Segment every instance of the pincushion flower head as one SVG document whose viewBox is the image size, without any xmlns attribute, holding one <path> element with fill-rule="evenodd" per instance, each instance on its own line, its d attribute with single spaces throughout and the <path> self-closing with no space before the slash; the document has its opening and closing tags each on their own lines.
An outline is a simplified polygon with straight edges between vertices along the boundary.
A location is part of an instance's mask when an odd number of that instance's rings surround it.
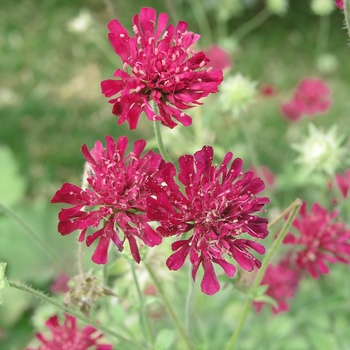
<svg viewBox="0 0 350 350">
<path fill-rule="evenodd" d="M 267 268 L 261 283 L 261 285 L 266 285 L 268 287 L 265 293 L 268 296 L 273 298 L 277 304 L 276 306 L 271 306 L 274 314 L 288 311 L 289 309 L 288 299 L 294 299 L 301 277 L 301 271 L 292 265 L 289 254 L 276 265 L 269 264 Z M 253 304 L 256 311 L 260 312 L 265 304 L 264 302 L 254 302 Z"/>
<path fill-rule="evenodd" d="M 292 148 L 299 152 L 300 154 L 296 161 L 304 165 L 306 170 L 310 172 L 315 171 L 313 170 L 323 171 L 330 175 L 334 174 L 346 150 L 341 145 L 345 139 L 344 135 L 338 136 L 336 127 L 331 128 L 327 133 L 310 123 L 308 127 L 309 131 L 309 136 L 302 142 L 298 144 L 293 144 Z"/>
<path fill-rule="evenodd" d="M 147 245 L 151 247 L 161 243 L 161 237 L 149 224 L 146 215 L 146 198 L 148 194 L 143 187 L 148 178 L 156 174 L 164 162 L 161 156 L 151 151 L 142 156 L 146 143 L 143 139 L 135 142 L 132 152 L 125 156 L 128 145 L 128 138 L 122 135 L 116 142 L 112 137 L 106 136 L 106 149 L 98 140 L 90 153 L 85 144 L 82 148 L 82 152 L 91 169 L 87 179 L 90 188 L 81 188 L 75 185 L 68 183 L 63 184 L 62 188 L 58 190 L 51 201 L 53 203 L 65 203 L 73 206 L 68 209 L 62 209 L 59 214 L 58 231 L 63 235 L 69 234 L 75 230 L 81 230 L 79 241 L 84 241 L 88 228 L 92 227 L 96 231 L 86 237 L 86 243 L 89 247 L 95 240 L 99 241 L 92 257 L 93 261 L 98 264 L 103 264 L 107 263 L 108 248 L 111 241 L 122 251 L 125 240 L 129 242 L 131 253 L 136 262 L 140 262 L 140 257 L 136 239 L 137 237 Z M 101 221 L 102 227 L 98 228 Z"/>
<path fill-rule="evenodd" d="M 293 121 L 297 120 L 304 115 L 313 116 L 318 113 L 324 113 L 328 111 L 331 105 L 332 101 L 330 96 L 331 92 L 329 88 L 322 80 L 314 78 L 305 78 L 301 80 L 296 89 L 291 100 L 284 103 L 281 107 L 281 111 L 284 116 L 289 119 Z"/>
<path fill-rule="evenodd" d="M 25 350 L 62 350 L 66 349 L 77 350 L 112 350 L 113 348 L 112 344 L 106 344 L 100 343 L 100 339 L 104 336 L 93 327 L 88 325 L 81 329 L 78 328 L 75 317 L 68 314 L 65 314 L 64 324 L 60 324 L 57 314 L 48 319 L 45 324 L 51 332 L 51 337 L 46 337 L 43 333 L 38 333 L 36 336 L 42 344 L 36 348 L 28 348 Z"/>
<path fill-rule="evenodd" d="M 344 11 L 344 0 L 335 0 L 335 3 L 338 8 Z"/>
<path fill-rule="evenodd" d="M 335 211 L 330 213 L 326 208 L 321 207 L 318 203 L 314 203 L 311 208 L 310 212 L 308 212 L 306 203 L 304 201 L 298 216 L 293 223 L 293 227 L 298 231 L 295 235 L 289 232 L 284 241 L 285 244 L 291 244 L 296 245 L 295 262 L 298 267 L 302 269 L 307 269 L 313 278 L 317 278 L 322 274 L 327 274 L 329 270 L 327 264 L 340 262 L 346 264 L 350 264 L 350 231 L 343 222 L 335 220 L 339 214 Z"/>
<path fill-rule="evenodd" d="M 159 221 L 160 225 L 157 230 L 162 236 L 185 235 L 172 244 L 173 254 L 168 258 L 166 263 L 169 269 L 176 270 L 182 267 L 188 255 L 192 266 L 192 276 L 194 281 L 199 267 L 203 266 L 204 274 L 201 284 L 201 290 L 206 294 L 211 295 L 216 293 L 220 287 L 214 268 L 213 263 L 220 265 L 228 277 L 234 277 L 236 269 L 235 265 L 227 261 L 227 257 L 231 258 L 236 261 L 239 266 L 248 271 L 252 271 L 261 266 L 261 262 L 249 251 L 252 250 L 262 255 L 265 250 L 263 246 L 254 240 L 264 238 L 268 235 L 267 224 L 267 219 L 256 215 L 270 199 L 264 197 L 255 196 L 264 189 L 264 183 L 251 172 L 242 173 L 242 160 L 237 158 L 229 165 L 233 156 L 229 151 L 220 166 L 213 165 L 213 147 L 206 146 L 193 155 L 184 155 L 179 158 L 179 173 L 178 178 L 184 187 L 184 195 L 180 190 L 178 185 L 175 181 L 176 170 L 173 164 L 169 163 L 161 170 L 163 182 L 159 183 L 153 179 L 148 180 L 147 186 L 152 194 L 147 200 L 147 214 L 150 219 Z"/>
<path fill-rule="evenodd" d="M 157 20 L 156 10 L 149 8 L 143 8 L 133 18 L 133 25 L 134 37 L 130 36 L 128 32 L 116 18 L 107 25 L 110 31 L 109 39 L 116 53 L 121 57 L 123 64 L 123 69 L 117 69 L 114 75 L 115 79 L 104 80 L 101 84 L 103 94 L 108 98 L 113 97 L 109 102 L 113 105 L 113 114 L 119 117 L 118 123 L 128 122 L 130 129 L 136 129 L 141 112 L 144 112 L 150 120 L 159 120 L 166 126 L 172 128 L 177 124 L 174 119 L 186 126 L 191 125 L 191 118 L 182 111 L 200 104 L 198 100 L 218 91 L 218 86 L 222 80 L 222 71 L 206 67 L 209 61 L 203 52 L 195 52 L 190 48 L 201 37 L 187 30 L 188 24 L 183 21 L 178 22 L 176 27 L 171 24 L 167 25 L 168 15 L 164 13 L 160 13 Z M 152 106 L 151 100 L 158 106 L 157 110 Z"/>
</svg>

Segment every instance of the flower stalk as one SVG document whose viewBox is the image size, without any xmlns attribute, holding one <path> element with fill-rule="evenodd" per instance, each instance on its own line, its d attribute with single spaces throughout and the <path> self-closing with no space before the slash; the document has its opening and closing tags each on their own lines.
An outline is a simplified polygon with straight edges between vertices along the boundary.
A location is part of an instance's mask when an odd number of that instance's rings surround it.
<svg viewBox="0 0 350 350">
<path fill-rule="evenodd" d="M 133 341 L 126 338 L 119 334 L 119 333 L 104 326 L 99 323 L 84 316 L 78 311 L 64 305 L 40 291 L 34 289 L 24 284 L 13 281 L 8 281 L 9 286 L 11 287 L 25 292 L 42 301 L 44 301 L 73 316 L 83 322 L 92 326 L 101 331 L 105 334 L 108 334 L 113 337 L 117 339 L 122 343 L 126 344 L 131 345 L 137 349 L 144 347 L 144 345 L 138 344 Z"/>
<path fill-rule="evenodd" d="M 256 290 L 259 286 L 264 276 L 266 270 L 273 256 L 285 237 L 289 230 L 295 218 L 298 213 L 302 203 L 300 199 L 296 199 L 283 213 L 290 212 L 289 216 L 275 240 L 269 252 L 263 261 L 262 266 L 258 272 L 252 285 L 251 290 L 247 299 L 244 305 L 242 313 L 236 329 L 232 336 L 227 343 L 226 350 L 234 349 L 237 343 L 240 334 L 242 330 L 251 307 L 253 301 L 252 298 L 255 294 Z M 285 216 L 279 215 L 279 220 Z M 274 224 L 277 222 L 275 220 Z"/>
</svg>

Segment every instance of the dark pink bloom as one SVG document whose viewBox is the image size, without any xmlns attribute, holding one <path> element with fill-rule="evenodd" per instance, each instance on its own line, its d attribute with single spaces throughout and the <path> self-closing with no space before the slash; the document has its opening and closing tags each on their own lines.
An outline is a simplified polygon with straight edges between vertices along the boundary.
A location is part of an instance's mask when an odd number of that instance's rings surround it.
<svg viewBox="0 0 350 350">
<path fill-rule="evenodd" d="M 82 148 L 82 152 L 91 169 L 87 180 L 91 188 L 83 189 L 75 185 L 68 183 L 63 184 L 62 188 L 58 190 L 51 201 L 53 203 L 66 203 L 73 206 L 68 209 L 62 209 L 59 215 L 58 231 L 63 235 L 69 234 L 75 230 L 82 230 L 78 241 L 84 241 L 86 232 L 89 227 L 97 229 L 102 221 L 102 227 L 86 237 L 86 243 L 89 247 L 97 239 L 98 243 L 92 258 L 96 264 L 103 264 L 107 263 L 109 243 L 113 242 L 121 252 L 126 238 L 129 243 L 131 252 L 136 262 L 140 262 L 140 257 L 137 244 L 136 237 L 142 240 L 146 245 L 151 247 L 161 243 L 161 237 L 149 224 L 146 215 L 146 198 L 149 194 L 144 190 L 144 184 L 150 176 L 155 175 L 164 162 L 161 156 L 151 151 L 142 156 L 141 155 L 147 143 L 143 140 L 136 141 L 132 152 L 125 156 L 128 145 L 128 137 L 122 136 L 116 142 L 112 137 L 106 136 L 106 148 L 103 147 L 101 142 L 97 141 L 90 153 L 85 144 Z M 119 234 L 125 235 L 122 239 Z"/>
<path fill-rule="evenodd" d="M 275 186 L 276 180 L 276 178 L 274 174 L 269 168 L 265 166 L 261 166 L 260 169 L 261 172 L 265 181 L 271 188 Z M 251 167 L 249 170 L 253 172 L 254 176 L 258 177 L 259 175 L 257 170 L 255 167 Z"/>
<path fill-rule="evenodd" d="M 293 121 L 297 120 L 303 115 L 313 116 L 318 113 L 322 113 L 327 112 L 331 105 L 330 90 L 327 86 L 322 80 L 318 79 L 308 78 L 304 78 L 299 84 L 297 88 L 291 101 L 284 103 L 281 108 L 282 114 L 287 118 Z"/>
<path fill-rule="evenodd" d="M 337 184 L 344 198 L 347 198 L 350 186 L 350 169 L 348 169 L 344 174 L 338 173 L 335 176 Z"/>
<path fill-rule="evenodd" d="M 335 3 L 338 8 L 342 10 L 344 10 L 344 0 L 335 0 Z"/>
<path fill-rule="evenodd" d="M 147 186 L 153 195 L 147 199 L 147 212 L 149 219 L 161 222 L 157 230 L 163 236 L 168 236 L 188 234 L 172 244 L 173 254 L 167 259 L 167 267 L 172 270 L 177 270 L 182 267 L 188 255 L 192 266 L 192 276 L 195 281 L 198 268 L 202 265 L 204 274 L 201 284 L 201 288 L 204 293 L 210 295 L 215 294 L 220 288 L 214 269 L 213 263 L 220 265 L 228 277 L 235 276 L 236 267 L 227 261 L 226 257 L 233 258 L 244 270 L 253 271 L 255 267 L 260 268 L 261 262 L 250 252 L 250 248 L 260 254 L 264 254 L 265 248 L 254 239 L 264 239 L 268 235 L 267 220 L 254 214 L 261 210 L 265 204 L 269 203 L 269 199 L 265 197 L 259 197 L 255 195 L 264 189 L 264 183 L 251 172 L 242 173 L 242 160 L 237 158 L 229 165 L 233 155 L 229 151 L 219 167 L 213 165 L 213 147 L 206 146 L 193 155 L 185 155 L 179 158 L 179 173 L 178 178 L 184 187 L 185 194 L 182 193 L 174 179 L 176 172 L 175 166 L 169 163 L 161 170 L 162 184 L 150 178 Z"/>
<path fill-rule="evenodd" d="M 51 337 L 49 338 L 45 337 L 42 333 L 38 333 L 36 336 L 42 344 L 37 348 L 28 348 L 25 350 L 61 350 L 65 349 L 84 350 L 112 350 L 112 344 L 105 344 L 99 343 L 99 339 L 104 336 L 93 327 L 88 325 L 81 329 L 78 328 L 76 324 L 76 319 L 72 316 L 66 313 L 64 322 L 62 326 L 59 322 L 58 316 L 56 315 L 47 320 L 45 324 L 51 332 Z"/>
<path fill-rule="evenodd" d="M 313 278 L 317 278 L 322 274 L 328 273 L 329 269 L 326 263 L 334 263 L 341 262 L 347 265 L 350 261 L 350 231 L 343 222 L 334 221 L 338 214 L 336 211 L 332 212 L 328 212 L 325 208 L 321 207 L 318 203 L 314 203 L 311 208 L 311 212 L 308 214 L 306 203 L 303 203 L 298 217 L 294 220 L 293 225 L 299 233 L 295 235 L 288 233 L 283 243 L 297 245 L 297 250 L 295 254 L 295 263 L 299 268 L 308 270 Z"/>
<path fill-rule="evenodd" d="M 276 87 L 270 84 L 264 84 L 259 87 L 260 94 L 265 97 L 271 97 L 276 95 L 278 91 L 277 91 Z"/>
<path fill-rule="evenodd" d="M 198 100 L 218 91 L 218 86 L 222 80 L 222 71 L 214 70 L 206 67 L 208 59 L 203 52 L 194 53 L 190 47 L 201 37 L 187 30 L 188 23 L 180 21 L 175 28 L 171 23 L 167 27 L 168 15 L 164 13 L 159 14 L 158 18 L 155 10 L 151 8 L 143 8 L 133 17 L 133 26 L 134 36 L 130 37 L 128 31 L 115 19 L 108 24 L 110 41 L 115 51 L 122 58 L 124 70 L 118 69 L 113 76 L 117 79 L 102 80 L 101 86 L 103 94 L 108 98 L 114 96 L 109 102 L 113 104 L 113 114 L 119 117 L 118 124 L 127 121 L 131 129 L 136 129 L 141 112 L 144 112 L 150 120 L 159 120 L 166 126 L 172 128 L 177 125 L 172 118 L 187 126 L 191 124 L 191 118 L 182 111 L 200 104 Z M 159 112 L 151 105 L 151 99 L 158 107 Z M 130 71 L 126 68 L 130 66 Z"/>
<path fill-rule="evenodd" d="M 277 302 L 278 306 L 276 307 L 271 305 L 273 313 L 276 314 L 288 311 L 289 309 L 288 299 L 293 299 L 297 290 L 301 276 L 300 271 L 292 266 L 288 256 L 276 265 L 269 265 L 264 275 L 261 285 L 267 285 L 268 287 L 265 294 L 273 298 Z M 254 302 L 253 304 L 257 312 L 260 312 L 263 306 L 268 304 L 261 302 Z"/>
<path fill-rule="evenodd" d="M 205 55 L 206 55 L 209 60 L 209 65 L 215 69 L 220 70 L 224 70 L 225 68 L 229 69 L 232 68 L 233 64 L 230 54 L 219 46 L 215 44 L 204 50 Z"/>
</svg>

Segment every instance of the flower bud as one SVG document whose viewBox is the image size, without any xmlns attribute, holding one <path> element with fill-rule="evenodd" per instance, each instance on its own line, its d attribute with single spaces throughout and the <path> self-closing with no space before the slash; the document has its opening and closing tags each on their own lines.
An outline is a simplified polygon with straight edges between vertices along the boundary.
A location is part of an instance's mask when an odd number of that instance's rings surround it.
<svg viewBox="0 0 350 350">
<path fill-rule="evenodd" d="M 335 8 L 333 0 L 312 0 L 311 5 L 311 9 L 314 14 L 321 16 L 330 15 Z"/>
<path fill-rule="evenodd" d="M 287 12 L 289 3 L 288 0 L 266 0 L 266 6 L 269 11 L 273 14 L 275 14 L 281 16 L 285 14 Z"/>
</svg>

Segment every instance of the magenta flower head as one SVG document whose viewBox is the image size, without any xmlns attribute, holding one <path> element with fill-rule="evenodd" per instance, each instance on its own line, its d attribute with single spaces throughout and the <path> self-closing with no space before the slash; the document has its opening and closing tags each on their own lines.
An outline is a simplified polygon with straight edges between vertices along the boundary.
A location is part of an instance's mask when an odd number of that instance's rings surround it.
<svg viewBox="0 0 350 350">
<path fill-rule="evenodd" d="M 344 0 L 335 0 L 335 3 L 337 7 L 343 11 L 344 11 Z"/>
<path fill-rule="evenodd" d="M 191 124 L 191 118 L 182 111 L 200 104 L 198 100 L 218 91 L 218 86 L 223 79 L 222 71 L 205 67 L 209 60 L 203 52 L 193 52 L 191 46 L 201 37 L 187 30 L 188 23 L 180 21 L 175 28 L 172 24 L 167 25 L 168 15 L 164 13 L 159 14 L 158 18 L 155 10 L 151 8 L 143 8 L 133 17 L 133 25 L 134 37 L 130 36 L 127 30 L 115 19 L 108 24 L 110 41 L 115 51 L 122 59 L 124 69 L 117 69 L 114 75 L 115 79 L 102 81 L 101 86 L 103 94 L 108 98 L 115 96 L 109 101 L 113 106 L 113 114 L 119 117 L 118 124 L 128 121 L 130 129 L 136 129 L 141 112 L 144 112 L 150 120 L 159 120 L 166 126 L 172 128 L 177 125 L 172 118 L 187 126 Z M 158 106 L 159 112 L 152 107 L 151 100 Z"/>
<path fill-rule="evenodd" d="M 82 148 L 82 152 L 91 169 L 88 176 L 87 180 L 91 188 L 83 189 L 75 185 L 68 183 L 63 184 L 62 188 L 58 190 L 51 201 L 53 203 L 64 203 L 74 206 L 68 209 L 62 209 L 59 215 L 58 231 L 63 235 L 69 234 L 75 230 L 82 230 L 78 241 L 84 241 L 88 227 L 97 229 L 102 221 L 102 227 L 86 237 L 86 243 L 88 247 L 97 239 L 98 243 L 92 258 L 93 262 L 104 265 L 107 261 L 108 249 L 111 240 L 122 252 L 125 239 L 129 242 L 131 252 L 136 262 L 140 263 L 140 257 L 136 239 L 137 237 L 147 245 L 151 247 L 161 243 L 161 237 L 149 224 L 146 215 L 146 198 L 148 194 L 144 189 L 144 184 L 148 178 L 155 175 L 164 163 L 162 156 L 151 151 L 141 156 L 146 144 L 145 140 L 139 140 L 135 142 L 133 150 L 126 157 L 125 153 L 128 146 L 128 139 L 124 135 L 115 141 L 112 137 L 106 136 L 106 149 L 98 140 L 90 153 L 85 144 Z"/>
<path fill-rule="evenodd" d="M 255 195 L 264 189 L 264 183 L 251 172 L 242 173 L 242 160 L 237 158 L 229 165 L 232 158 L 232 153 L 227 153 L 220 167 L 213 165 L 213 147 L 206 146 L 193 155 L 185 155 L 179 158 L 179 172 L 178 179 L 184 186 L 185 194 L 182 193 L 174 179 L 176 172 L 174 165 L 169 163 L 161 170 L 163 183 L 150 179 L 147 184 L 149 191 L 154 194 L 147 199 L 147 214 L 150 219 L 159 221 L 160 225 L 156 230 L 163 236 L 168 236 L 188 234 L 172 244 L 173 254 L 168 258 L 166 263 L 169 269 L 176 270 L 182 267 L 188 255 L 192 264 L 192 276 L 194 281 L 199 267 L 202 264 L 204 274 L 201 284 L 201 289 L 205 294 L 212 295 L 219 291 L 220 287 L 214 268 L 213 263 L 220 265 L 228 277 L 234 277 L 237 267 L 227 261 L 227 257 L 233 258 L 243 269 L 250 271 L 261 266 L 261 262 L 249 252 L 250 248 L 260 254 L 264 254 L 265 248 L 254 239 L 264 239 L 268 235 L 267 224 L 267 219 L 255 215 L 265 204 L 269 203 L 269 199 L 265 197 L 259 197 Z"/>
<path fill-rule="evenodd" d="M 326 274 L 330 271 L 326 263 L 334 263 L 341 262 L 347 265 L 350 261 L 350 231 L 343 222 L 334 221 L 338 214 L 336 211 L 330 213 L 316 202 L 312 205 L 310 214 L 307 211 L 307 206 L 304 201 L 298 216 L 294 221 L 293 226 L 299 231 L 299 235 L 294 235 L 289 232 L 284 241 L 285 244 L 290 244 L 297 245 L 297 250 L 295 254 L 295 263 L 299 268 L 308 270 L 313 278 L 317 278 L 322 274 Z"/>
<path fill-rule="evenodd" d="M 288 255 L 276 265 L 269 265 L 262 280 L 261 285 L 265 285 L 269 287 L 266 291 L 266 295 L 273 298 L 276 302 L 278 306 L 271 306 L 273 313 L 277 314 L 281 312 L 285 312 L 289 310 L 288 299 L 293 299 L 299 286 L 299 282 L 301 278 L 301 274 L 300 270 L 291 264 L 290 258 Z M 256 311 L 260 312 L 266 303 L 262 302 L 254 302 L 253 304 Z"/>
<path fill-rule="evenodd" d="M 326 84 L 322 80 L 314 78 L 304 78 L 298 85 L 293 97 L 291 100 L 281 105 L 281 110 L 282 114 L 287 118 L 293 121 L 297 120 L 304 115 L 313 116 L 318 113 L 322 113 L 327 112 L 330 107 L 332 102 L 330 96 L 330 90 Z"/>
<path fill-rule="evenodd" d="M 42 333 L 38 333 L 36 336 L 42 344 L 37 348 L 28 348 L 25 350 L 61 350 L 65 349 L 84 350 L 112 350 L 113 348 L 112 344 L 103 344 L 98 341 L 104 336 L 93 327 L 88 325 L 82 329 L 79 329 L 76 324 L 76 319 L 72 316 L 66 313 L 64 322 L 62 326 L 59 322 L 58 316 L 56 315 L 47 320 L 45 324 L 52 333 L 50 339 L 45 338 Z"/>
<path fill-rule="evenodd" d="M 339 173 L 338 172 L 335 176 L 336 182 L 343 197 L 347 199 L 350 187 L 350 169 L 348 169 L 343 173 L 345 174 Z"/>
</svg>

